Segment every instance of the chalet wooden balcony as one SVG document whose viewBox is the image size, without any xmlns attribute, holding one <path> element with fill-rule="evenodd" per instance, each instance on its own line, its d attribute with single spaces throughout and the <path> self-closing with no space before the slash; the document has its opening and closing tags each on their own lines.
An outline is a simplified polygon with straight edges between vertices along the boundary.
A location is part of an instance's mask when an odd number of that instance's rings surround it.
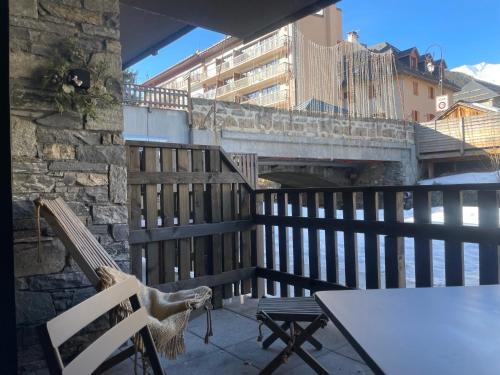
<svg viewBox="0 0 500 375">
<path fill-rule="evenodd" d="M 418 157 L 423 160 L 450 158 L 469 156 L 474 157 L 500 153 L 500 114 L 496 113 L 492 114 L 448 119 L 427 122 L 420 124 L 416 127 L 416 136 Z"/>
</svg>

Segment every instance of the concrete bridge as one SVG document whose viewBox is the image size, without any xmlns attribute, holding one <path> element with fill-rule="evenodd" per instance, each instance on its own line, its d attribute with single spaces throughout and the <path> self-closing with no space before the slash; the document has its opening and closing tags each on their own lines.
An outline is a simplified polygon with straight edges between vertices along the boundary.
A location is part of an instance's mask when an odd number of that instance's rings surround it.
<svg viewBox="0 0 500 375">
<path fill-rule="evenodd" d="M 190 111 L 183 111 L 126 105 L 124 109 L 125 137 L 131 139 L 141 139 L 164 140 L 169 142 L 220 145 L 229 153 L 257 153 L 259 162 L 259 176 L 285 186 L 304 186 L 412 184 L 416 180 L 417 172 L 413 124 L 379 119 L 345 119 L 327 115 L 309 114 L 256 106 L 225 102 L 215 102 L 205 99 L 193 99 Z"/>
</svg>

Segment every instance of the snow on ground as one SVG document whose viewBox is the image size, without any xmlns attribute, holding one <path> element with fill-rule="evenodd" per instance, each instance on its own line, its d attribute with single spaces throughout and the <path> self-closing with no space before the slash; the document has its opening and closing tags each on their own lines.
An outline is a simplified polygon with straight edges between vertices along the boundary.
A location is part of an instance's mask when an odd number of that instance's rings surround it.
<svg viewBox="0 0 500 375">
<path fill-rule="evenodd" d="M 499 171 L 485 172 L 475 172 L 458 174 L 440 177 L 418 181 L 417 184 L 422 185 L 435 185 L 433 184 L 442 185 L 459 184 L 482 183 L 500 183 L 500 169 Z"/>
</svg>

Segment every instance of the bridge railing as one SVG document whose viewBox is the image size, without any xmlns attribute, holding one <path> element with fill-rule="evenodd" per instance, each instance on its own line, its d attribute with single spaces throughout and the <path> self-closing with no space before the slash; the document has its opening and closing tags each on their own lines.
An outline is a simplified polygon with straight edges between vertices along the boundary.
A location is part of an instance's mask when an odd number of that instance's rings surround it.
<svg viewBox="0 0 500 375">
<path fill-rule="evenodd" d="M 190 106 L 190 96 L 188 91 L 165 88 L 157 87 L 149 87 L 133 84 L 124 84 L 123 100 L 124 104 L 157 108 L 169 108 L 174 109 L 189 110 Z"/>
<path fill-rule="evenodd" d="M 500 262 L 499 198 L 500 184 L 475 184 L 476 185 L 363 187 L 255 190 L 255 221 L 264 233 L 264 266 L 270 273 L 277 272 L 340 284 L 355 288 L 386 288 L 446 286 L 500 283 Z M 273 280 L 267 280 L 267 294 L 273 294 L 303 296 L 303 291 L 299 286 L 290 291 L 286 276 L 281 276 L 278 288 Z M 476 207 L 463 206 L 462 199 L 466 194 L 468 203 Z"/>
</svg>

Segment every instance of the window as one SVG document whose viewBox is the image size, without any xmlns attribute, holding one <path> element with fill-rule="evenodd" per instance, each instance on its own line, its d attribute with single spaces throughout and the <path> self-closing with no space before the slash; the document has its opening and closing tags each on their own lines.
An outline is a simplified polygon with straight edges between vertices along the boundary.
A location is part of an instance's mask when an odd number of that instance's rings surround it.
<svg viewBox="0 0 500 375">
<path fill-rule="evenodd" d="M 410 68 L 413 69 L 417 69 L 418 65 L 417 58 L 416 56 L 410 56 Z"/>
<path fill-rule="evenodd" d="M 435 117 L 435 115 L 433 114 L 427 114 L 427 121 L 432 121 Z"/>
<path fill-rule="evenodd" d="M 433 99 L 435 98 L 434 87 L 428 87 L 428 93 L 429 99 Z"/>
<path fill-rule="evenodd" d="M 419 120 L 419 112 L 416 110 L 412 110 L 412 121 L 414 122 L 418 122 Z"/>
<path fill-rule="evenodd" d="M 418 96 L 418 82 L 414 81 L 413 82 L 413 94 Z"/>
</svg>

